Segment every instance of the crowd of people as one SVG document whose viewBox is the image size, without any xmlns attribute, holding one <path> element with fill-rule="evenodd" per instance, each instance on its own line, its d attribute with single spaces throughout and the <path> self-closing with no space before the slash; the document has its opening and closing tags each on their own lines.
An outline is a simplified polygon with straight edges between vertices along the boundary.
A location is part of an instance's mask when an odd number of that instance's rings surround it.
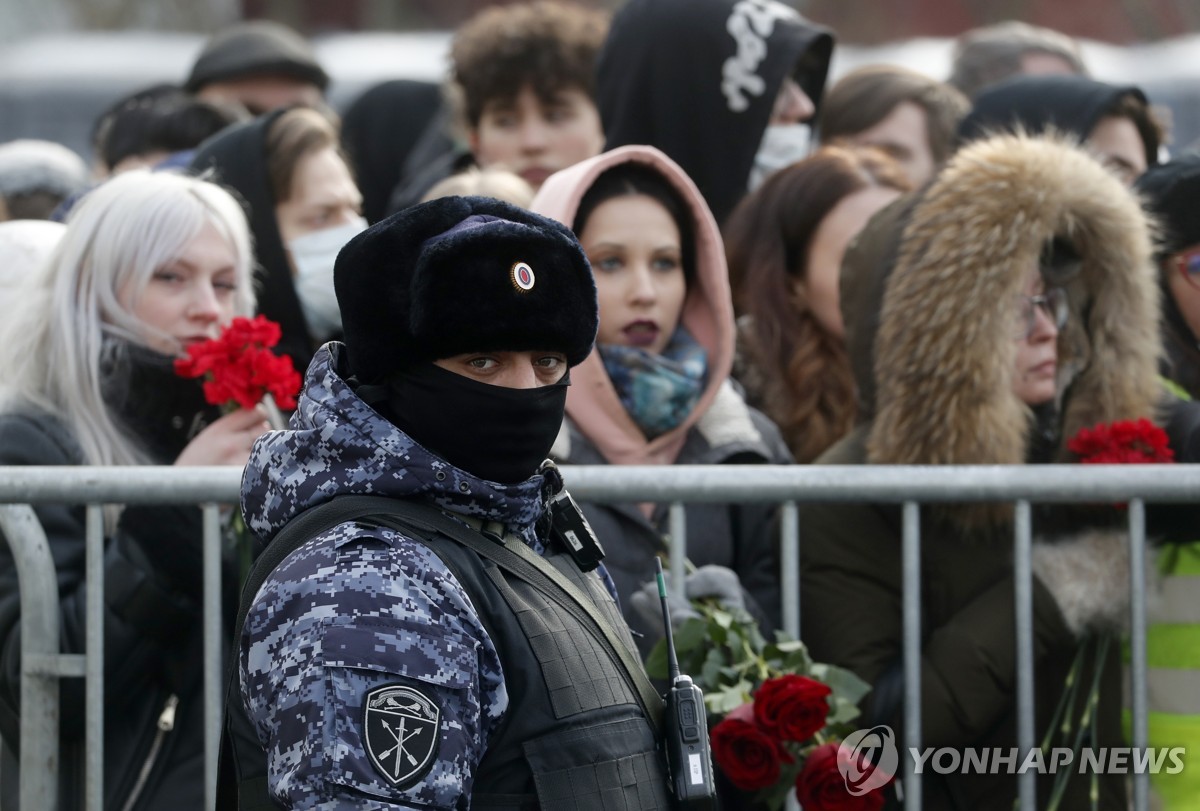
<svg viewBox="0 0 1200 811">
<path fill-rule="evenodd" d="M 869 65 L 827 82 L 836 34 L 775 0 L 629 0 L 611 15 L 564 0 L 535 0 L 485 9 L 454 33 L 446 86 L 389 80 L 337 112 L 323 98 L 330 79 L 300 35 L 274 22 L 241 23 L 211 38 L 183 84 L 148 87 L 115 102 L 95 122 L 88 161 L 52 141 L 0 143 L 0 295 L 11 305 L 0 329 L 0 465 L 233 465 L 245 468 L 238 520 L 263 558 L 236 613 L 244 565 L 226 544 L 224 626 L 235 652 L 221 808 L 674 808 L 663 759 L 659 691 L 639 666 L 664 632 L 653 563 L 668 553 L 670 523 L 666 504 L 573 502 L 558 465 L 1027 465 L 1080 462 L 1070 442 L 1083 428 L 1145 418 L 1163 429 L 1176 463 L 1200 461 L 1200 152 L 1172 143 L 1167 120 L 1140 88 L 1095 81 L 1069 36 L 1013 22 L 964 33 L 946 81 L 894 65 Z M 187 505 L 106 507 L 104 808 L 201 808 L 204 788 L 199 511 Z M 1011 506 L 966 503 L 922 508 L 922 740 L 935 747 L 1014 747 L 1017 668 Z M 1035 506 L 1033 520 L 1035 702 L 1038 736 L 1053 736 L 1072 679 L 1099 685 L 1066 713 L 1095 713 L 1089 746 L 1126 746 L 1119 644 L 1129 609 L 1129 541 L 1123 512 L 1093 506 Z M 892 505 L 828 504 L 800 510 L 802 639 L 814 659 L 850 669 L 869 684 L 860 725 L 904 728 L 901 519 Z M 1200 747 L 1200 520 L 1192 507 L 1149 506 L 1156 600 L 1149 643 L 1151 745 Z M 684 595 L 745 609 L 766 636 L 782 626 L 780 519 L 773 504 L 689 504 Z M 268 407 L 220 409 L 173 362 L 241 316 L 266 316 L 304 381 L 287 427 L 272 426 Z M 15 561 L 4 547 L 0 568 L 0 809 L 17 808 L 22 627 Z M 84 507 L 38 506 L 57 569 L 66 653 L 87 649 Z M 925 774 L 926 809 L 1009 809 L 1017 793 L 1012 774 Z M 63 682 L 59 808 L 77 808 L 83 787 L 83 684 Z M 1122 775 L 1068 783 L 1061 807 L 1125 809 L 1129 787 Z M 1152 779 L 1164 809 L 1197 808 L 1200 762 Z"/>
</svg>

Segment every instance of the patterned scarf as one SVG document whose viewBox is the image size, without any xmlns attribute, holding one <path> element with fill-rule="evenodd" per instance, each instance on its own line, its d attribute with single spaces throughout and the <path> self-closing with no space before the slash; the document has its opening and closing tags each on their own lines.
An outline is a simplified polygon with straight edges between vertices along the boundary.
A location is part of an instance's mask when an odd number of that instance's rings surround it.
<svg viewBox="0 0 1200 811">
<path fill-rule="evenodd" d="M 606 344 L 598 345 L 601 358 L 623 406 L 648 439 L 652 440 L 680 425 L 692 411 L 705 388 L 707 375 L 707 352 L 681 325 L 661 354 L 652 354 L 640 348 Z"/>
</svg>

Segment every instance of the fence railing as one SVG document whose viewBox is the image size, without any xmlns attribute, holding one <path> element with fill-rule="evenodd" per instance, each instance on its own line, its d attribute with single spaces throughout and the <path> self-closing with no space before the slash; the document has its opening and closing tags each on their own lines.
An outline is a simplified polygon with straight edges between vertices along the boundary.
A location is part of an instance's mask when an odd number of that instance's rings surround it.
<svg viewBox="0 0 1200 811">
<path fill-rule="evenodd" d="M 562 475 L 576 499 L 598 502 L 670 502 L 671 571 L 681 572 L 686 551 L 685 503 L 773 502 L 781 505 L 781 582 L 785 630 L 799 637 L 799 504 L 829 502 L 887 503 L 903 505 L 903 605 L 906 748 L 920 749 L 920 503 L 1002 501 L 1015 502 L 1014 553 L 1016 620 L 1018 746 L 1023 754 L 1035 747 L 1030 503 L 1129 503 L 1131 570 L 1131 626 L 1132 746 L 1143 750 L 1148 742 L 1145 587 L 1145 502 L 1200 502 L 1200 465 L 1048 466 L 775 466 L 565 467 Z M 198 504 L 204 519 L 203 586 L 205 673 L 206 808 L 215 806 L 216 759 L 223 701 L 219 505 L 236 503 L 242 471 L 232 468 L 154 468 L 21 467 L 0 469 L 0 525 L 12 550 L 21 588 L 22 643 L 20 799 L 22 809 L 54 809 L 58 782 L 58 679 L 85 677 L 85 808 L 102 808 L 103 722 L 103 504 Z M 60 654 L 56 579 L 46 537 L 30 506 L 45 503 L 87 503 L 87 648 L 85 654 Z M 921 809 L 921 778 L 908 763 L 904 783 L 906 808 Z M 1031 770 L 1018 776 L 1021 809 L 1036 806 L 1036 774 Z M 1148 809 L 1148 774 L 1134 775 L 1134 808 Z M 682 578 L 671 587 L 681 593 Z"/>
</svg>

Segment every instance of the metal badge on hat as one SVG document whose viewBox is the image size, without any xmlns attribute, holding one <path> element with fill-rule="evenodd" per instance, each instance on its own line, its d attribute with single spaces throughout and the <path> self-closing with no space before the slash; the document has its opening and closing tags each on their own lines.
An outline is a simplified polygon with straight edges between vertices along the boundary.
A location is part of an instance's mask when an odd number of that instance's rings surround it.
<svg viewBox="0 0 1200 811">
<path fill-rule="evenodd" d="M 527 292 L 533 289 L 535 282 L 535 277 L 532 269 L 526 262 L 515 262 L 510 269 L 510 278 L 513 285 L 519 292 Z"/>
</svg>

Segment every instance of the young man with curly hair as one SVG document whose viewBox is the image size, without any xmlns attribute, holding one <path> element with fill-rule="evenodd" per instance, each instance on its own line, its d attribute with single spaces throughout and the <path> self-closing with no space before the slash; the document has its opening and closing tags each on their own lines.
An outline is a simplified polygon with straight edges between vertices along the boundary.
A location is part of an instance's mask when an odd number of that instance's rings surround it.
<svg viewBox="0 0 1200 811">
<path fill-rule="evenodd" d="M 594 72 L 597 55 L 607 33 L 608 21 L 602 13 L 566 3 L 539 0 L 531 3 L 487 9 L 468 21 L 456 35 L 451 51 L 453 78 L 463 96 L 463 109 L 469 145 L 478 163 L 485 169 L 500 164 L 525 178 L 536 190 L 551 173 L 598 154 L 603 149 L 604 138 L 594 98 Z"/>
<path fill-rule="evenodd" d="M 497 168 L 511 171 L 526 180 L 536 191 L 549 175 L 602 152 L 604 137 L 594 97 L 596 59 L 609 29 L 608 14 L 570 3 L 553 0 L 536 0 L 526 3 L 488 8 L 475 15 L 458 30 L 451 45 L 451 82 L 448 89 L 458 112 L 459 135 L 467 148 L 442 155 L 400 186 L 392 196 L 391 211 L 418 202 L 435 183 L 474 164 L 484 169 Z M 433 126 L 445 128 L 444 119 Z"/>
</svg>

